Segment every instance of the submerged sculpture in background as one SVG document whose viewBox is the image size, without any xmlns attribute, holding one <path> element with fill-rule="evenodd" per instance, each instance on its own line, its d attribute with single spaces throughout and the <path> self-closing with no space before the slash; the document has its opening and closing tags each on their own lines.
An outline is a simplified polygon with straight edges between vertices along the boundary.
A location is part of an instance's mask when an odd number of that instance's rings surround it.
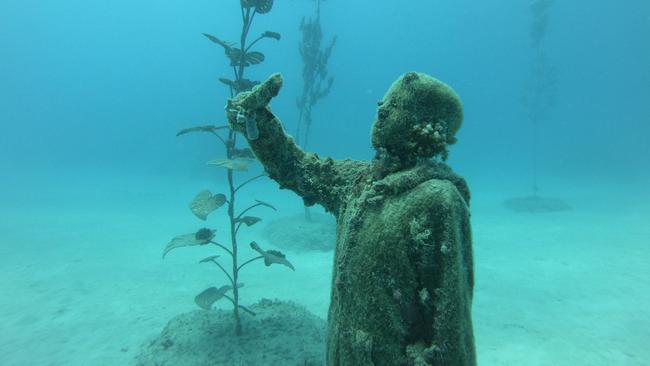
<svg viewBox="0 0 650 366">
<path fill-rule="evenodd" d="M 447 85 L 426 75 L 410 72 L 397 79 L 379 104 L 377 116 L 372 128 L 372 144 L 377 152 L 373 161 L 335 160 L 302 151 L 285 132 L 280 121 L 266 105 L 278 94 L 282 84 L 282 78 L 277 74 L 255 88 L 232 99 L 226 107 L 229 121 L 233 129 L 245 134 L 246 126 L 236 116 L 243 113 L 255 116 L 259 133 L 256 139 L 248 139 L 250 146 L 273 180 L 301 196 L 307 205 L 319 204 L 337 217 L 337 239 L 328 322 L 327 365 L 355 365 L 394 366 L 419 365 L 472 366 L 476 364 L 471 309 L 474 281 L 469 206 L 470 192 L 463 178 L 457 175 L 443 162 L 462 122 L 462 105 L 456 93 Z"/>
<path fill-rule="evenodd" d="M 166 246 L 162 257 L 175 248 L 202 245 L 213 245 L 224 252 L 227 256 L 225 268 L 218 254 L 203 259 L 198 263 L 211 263 L 221 270 L 227 279 L 227 284 L 219 287 L 210 287 L 196 296 L 195 301 L 198 306 L 209 311 L 215 302 L 225 298 L 233 304 L 235 323 L 235 334 L 239 335 L 242 331 L 240 309 L 250 314 L 255 315 L 250 309 L 240 304 L 239 290 L 243 285 L 239 279 L 239 273 L 243 267 L 257 260 L 264 260 L 265 265 L 282 264 L 294 270 L 293 266 L 280 251 L 264 250 L 254 241 L 250 243 L 250 247 L 257 255 L 240 264 L 237 236 L 242 227 L 249 227 L 261 221 L 260 217 L 246 215 L 252 210 L 259 207 L 275 209 L 271 204 L 258 200 L 239 212 L 236 211 L 237 194 L 244 186 L 266 175 L 261 173 L 236 185 L 234 178 L 234 171 L 247 171 L 249 166 L 254 160 L 254 156 L 249 148 L 237 148 L 236 133 L 227 125 L 219 126 L 209 125 L 188 128 L 178 132 L 177 136 L 195 132 L 211 133 L 224 145 L 226 157 L 210 160 L 208 164 L 226 169 L 228 188 L 227 195 L 222 193 L 214 194 L 207 190 L 200 192 L 190 204 L 190 209 L 200 219 L 205 221 L 211 213 L 222 206 L 227 204 L 229 245 L 224 245 L 217 237 L 216 229 L 203 228 L 194 233 L 177 236 Z M 245 78 L 246 67 L 262 62 L 265 55 L 256 51 L 251 51 L 251 47 L 260 40 L 266 38 L 281 39 L 277 32 L 266 31 L 248 45 L 247 39 L 255 15 L 268 13 L 272 8 L 273 0 L 241 0 L 240 4 L 243 23 L 238 47 L 233 43 L 223 41 L 212 35 L 204 34 L 207 38 L 224 48 L 234 72 L 234 80 L 223 78 L 219 79 L 229 87 L 231 96 L 253 87 L 257 83 Z M 250 116 L 236 116 L 245 126 L 249 138 L 255 138 L 256 132 L 255 120 Z M 226 137 L 222 136 L 220 131 L 226 131 Z"/>
<path fill-rule="evenodd" d="M 328 72 L 327 65 L 333 49 L 336 43 L 337 37 L 333 37 L 328 46 L 322 48 L 322 39 L 323 37 L 321 25 L 320 0 L 317 0 L 317 6 L 315 18 L 303 18 L 300 25 L 300 29 L 302 37 L 299 44 L 299 50 L 303 63 L 302 77 L 303 79 L 303 87 L 301 96 L 297 98 L 296 102 L 299 112 L 299 116 L 295 135 L 296 143 L 300 145 L 304 148 L 308 147 L 310 131 L 312 122 L 312 107 L 317 104 L 320 100 L 329 94 L 334 81 L 333 77 L 328 77 Z"/>
<path fill-rule="evenodd" d="M 549 17 L 549 11 L 555 0 L 535 0 L 530 5 L 532 20 L 529 37 L 534 52 L 530 80 L 530 84 L 526 90 L 526 96 L 528 117 L 532 126 L 532 195 L 507 199 L 503 204 L 508 208 L 518 212 L 529 212 L 533 213 L 563 211 L 572 209 L 567 203 L 557 198 L 543 197 L 539 195 L 539 171 L 540 139 L 539 134 L 540 124 L 548 121 L 549 112 L 554 103 L 557 90 L 557 76 L 552 64 L 546 55 L 543 45 L 548 27 Z"/>
<path fill-rule="evenodd" d="M 312 123 L 312 107 L 329 94 L 334 81 L 334 77 L 328 77 L 328 70 L 327 65 L 332 51 L 338 37 L 333 37 L 329 44 L 323 49 L 322 42 L 323 37 L 321 25 L 321 0 L 316 0 L 316 13 L 314 18 L 303 18 L 300 25 L 301 39 L 299 43 L 299 50 L 303 64 L 302 74 L 303 82 L 302 92 L 296 101 L 299 112 L 295 136 L 296 143 L 307 150 L 308 146 Z M 313 220 L 309 208 L 305 205 L 305 218 L 308 222 Z"/>
<path fill-rule="evenodd" d="M 321 0 L 315 0 L 316 8 L 314 17 L 303 17 L 299 28 L 301 36 L 298 49 L 303 62 L 302 75 L 303 84 L 300 96 L 296 98 L 296 103 L 299 113 L 294 136 L 296 143 L 304 149 L 308 147 L 312 124 L 312 109 L 320 100 L 328 95 L 335 80 L 329 76 L 328 65 L 329 58 L 336 43 L 337 37 L 333 37 L 327 46 L 323 47 L 323 34 L 321 24 Z M 334 249 L 335 222 L 331 216 L 312 212 L 309 206 L 304 205 L 304 214 L 288 216 L 274 221 L 265 227 L 263 234 L 270 243 L 281 248 L 293 251 L 329 251 Z"/>
</svg>

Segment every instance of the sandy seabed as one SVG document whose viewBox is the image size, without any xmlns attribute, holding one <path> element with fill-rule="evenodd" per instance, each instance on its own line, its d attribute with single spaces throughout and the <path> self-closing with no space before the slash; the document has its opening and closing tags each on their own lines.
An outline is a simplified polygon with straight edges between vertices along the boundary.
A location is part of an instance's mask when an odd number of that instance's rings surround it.
<svg viewBox="0 0 650 366">
<path fill-rule="evenodd" d="M 98 183 L 50 186 L 46 189 L 17 185 L 1 188 L 0 223 L 0 365 L 126 365 L 132 362 L 142 344 L 156 336 L 173 316 L 197 309 L 192 298 L 207 287 L 223 285 L 223 277 L 211 266 L 196 264 L 200 259 L 215 253 L 211 247 L 180 248 L 161 260 L 162 247 L 175 235 L 191 232 L 205 225 L 190 214 L 186 204 L 199 191 L 211 185 L 207 182 L 167 182 L 156 179 L 133 181 L 126 178 Z M 650 193 L 591 186 L 589 191 L 564 192 L 563 198 L 572 203 L 573 211 L 545 214 L 510 213 L 501 203 L 509 195 L 507 191 L 480 191 L 474 186 L 472 212 L 477 282 L 473 312 L 479 365 L 590 365 L 650 365 L 650 216 Z M 253 303 L 264 297 L 298 302 L 320 317 L 326 318 L 333 252 L 291 252 L 282 248 L 296 268 L 296 273 L 280 266 L 253 265 L 242 271 L 243 303 Z M 302 213 L 301 201 L 288 192 L 279 192 L 271 182 L 251 187 L 250 199 L 261 198 L 278 206 L 278 211 L 257 211 L 266 220 L 242 232 L 241 243 L 256 240 L 264 245 L 261 233 L 266 223 Z M 217 212 L 209 225 L 219 230 L 226 223 Z"/>
</svg>

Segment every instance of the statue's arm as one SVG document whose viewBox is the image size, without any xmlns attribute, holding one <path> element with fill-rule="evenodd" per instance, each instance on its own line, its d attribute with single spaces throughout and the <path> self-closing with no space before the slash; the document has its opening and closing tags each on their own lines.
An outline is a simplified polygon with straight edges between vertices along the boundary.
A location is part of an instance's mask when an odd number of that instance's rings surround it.
<svg viewBox="0 0 650 366">
<path fill-rule="evenodd" d="M 280 184 L 281 188 L 291 189 L 303 198 L 306 205 L 320 204 L 333 213 L 337 212 L 345 190 L 355 172 L 367 163 L 347 160 L 338 162 L 330 158 L 321 158 L 316 154 L 306 152 L 296 145 L 292 138 L 286 134 L 279 119 L 273 114 L 267 106 L 271 99 L 277 95 L 282 85 L 282 77 L 278 74 L 274 74 L 266 81 L 258 86 L 252 92 L 240 94 L 228 103 L 227 114 L 231 127 L 245 136 L 251 148 L 269 176 Z"/>
</svg>

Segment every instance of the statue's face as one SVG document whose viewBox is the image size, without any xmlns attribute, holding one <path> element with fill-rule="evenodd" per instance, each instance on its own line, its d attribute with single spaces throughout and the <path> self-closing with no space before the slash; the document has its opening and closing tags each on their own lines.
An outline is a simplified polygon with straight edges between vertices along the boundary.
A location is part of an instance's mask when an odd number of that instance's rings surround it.
<svg viewBox="0 0 650 366">
<path fill-rule="evenodd" d="M 449 86 L 425 74 L 411 72 L 404 75 L 395 81 L 379 104 L 377 117 L 372 127 L 372 143 L 375 149 L 383 149 L 391 155 L 409 159 L 416 158 L 428 158 L 446 154 L 446 146 L 455 142 L 455 135 L 461 125 L 463 116 L 462 105 L 458 96 Z"/>
</svg>

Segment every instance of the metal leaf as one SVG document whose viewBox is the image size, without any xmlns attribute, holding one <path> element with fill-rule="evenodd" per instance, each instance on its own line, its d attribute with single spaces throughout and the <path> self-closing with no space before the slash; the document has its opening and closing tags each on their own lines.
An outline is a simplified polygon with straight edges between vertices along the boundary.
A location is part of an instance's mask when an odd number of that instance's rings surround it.
<svg viewBox="0 0 650 366">
<path fill-rule="evenodd" d="M 258 217 L 250 216 L 245 216 L 235 220 L 235 222 L 239 222 L 243 223 L 249 227 L 261 221 L 262 219 Z"/>
<path fill-rule="evenodd" d="M 206 33 L 201 33 L 211 41 L 221 46 L 227 51 L 232 48 L 233 43 L 225 42 L 214 36 Z"/>
<path fill-rule="evenodd" d="M 232 290 L 232 286 L 225 285 L 219 288 L 211 287 L 203 291 L 195 297 L 195 303 L 200 307 L 205 310 L 211 310 L 213 304 L 217 301 L 224 297 L 227 291 Z"/>
<path fill-rule="evenodd" d="M 272 8 L 273 4 L 273 0 L 241 0 L 240 2 L 242 7 L 248 8 L 253 7 L 255 7 L 255 11 L 258 13 L 263 14 L 268 13 Z"/>
<path fill-rule="evenodd" d="M 275 211 L 277 211 L 277 209 L 272 205 L 263 201 L 257 200 L 255 200 L 257 203 L 263 206 L 273 209 Z"/>
<path fill-rule="evenodd" d="M 218 80 L 222 83 L 232 88 L 236 91 L 239 92 L 251 90 L 255 85 L 259 84 L 259 81 L 254 81 L 247 79 L 232 80 L 225 78 L 219 78 Z"/>
<path fill-rule="evenodd" d="M 270 12 L 272 8 L 273 4 L 273 0 L 258 0 L 256 5 L 256 9 L 255 9 L 257 13 L 264 14 Z"/>
<path fill-rule="evenodd" d="M 234 48 L 227 49 L 226 51 L 226 55 L 230 60 L 231 61 L 230 65 L 233 66 L 239 66 L 241 62 L 241 57 L 242 53 L 241 49 L 232 47 Z M 245 61 L 245 66 L 249 66 L 247 65 Z"/>
<path fill-rule="evenodd" d="M 240 79 L 237 83 L 237 88 L 236 88 L 238 92 L 248 91 L 250 90 L 256 85 L 260 83 L 259 81 L 254 81 L 247 79 Z"/>
<path fill-rule="evenodd" d="M 222 206 L 226 201 L 226 196 L 223 194 L 217 194 L 213 195 L 209 190 L 205 190 L 198 193 L 189 205 L 190 209 L 196 216 L 202 220 L 206 220 L 210 213 Z"/>
<path fill-rule="evenodd" d="M 247 52 L 245 56 L 245 60 L 247 64 L 255 65 L 260 63 L 264 61 L 265 57 L 261 52 L 255 51 L 250 51 L 252 52 Z"/>
<path fill-rule="evenodd" d="M 276 40 L 280 40 L 281 38 L 281 37 L 280 33 L 271 31 L 265 31 L 264 33 L 263 31 L 262 37 L 268 38 L 272 38 Z"/>
<path fill-rule="evenodd" d="M 162 257 L 165 258 L 168 252 L 176 248 L 192 246 L 205 245 L 209 243 L 214 238 L 216 231 L 210 229 L 204 228 L 194 233 L 180 235 L 173 238 L 167 245 L 164 249 Z"/>
<path fill-rule="evenodd" d="M 250 243 L 251 248 L 257 252 L 264 257 L 264 262 L 266 266 L 270 266 L 272 264 L 281 264 L 286 266 L 295 271 L 294 266 L 287 260 L 285 255 L 281 251 L 271 250 L 266 251 L 261 249 L 259 245 L 254 241 Z"/>
<path fill-rule="evenodd" d="M 214 255 L 205 258 L 199 261 L 199 263 L 205 263 L 212 262 L 216 262 L 216 259 L 220 257 L 219 255 Z"/>
<path fill-rule="evenodd" d="M 221 129 L 229 128 L 229 126 L 225 125 L 221 126 L 213 125 L 206 125 L 202 126 L 197 126 L 184 129 L 179 131 L 176 135 L 176 136 L 180 136 L 191 132 L 208 132 L 213 133 Z"/>
<path fill-rule="evenodd" d="M 218 80 L 224 84 L 231 87 L 235 88 L 236 86 L 236 82 L 228 79 L 226 78 L 219 78 Z"/>
<path fill-rule="evenodd" d="M 250 164 L 254 161 L 253 159 L 243 158 L 228 159 L 226 158 L 221 158 L 219 159 L 214 159 L 207 162 L 208 165 L 213 165 L 237 171 L 247 171 Z"/>
<path fill-rule="evenodd" d="M 230 59 L 230 66 L 239 66 L 242 61 L 242 50 L 238 48 L 231 46 L 225 49 L 226 56 Z M 248 66 L 258 64 L 264 61 L 265 56 L 261 53 L 256 51 L 252 51 L 246 53 L 243 58 L 244 66 Z"/>
</svg>

